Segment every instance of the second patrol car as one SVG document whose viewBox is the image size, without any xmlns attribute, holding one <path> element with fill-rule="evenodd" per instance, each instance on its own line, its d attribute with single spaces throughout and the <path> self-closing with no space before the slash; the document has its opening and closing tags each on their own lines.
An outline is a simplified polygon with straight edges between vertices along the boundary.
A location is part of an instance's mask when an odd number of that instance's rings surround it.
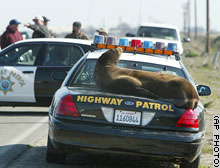
<svg viewBox="0 0 220 168">
<path fill-rule="evenodd" d="M 49 39 L 39 39 L 23 40 L 11 45 L 0 52 L 0 105 L 17 106 L 48 106 L 51 102 L 52 97 L 56 90 L 61 86 L 62 80 L 59 81 L 59 74 L 66 74 L 75 63 L 87 52 L 93 48 L 91 45 L 92 41 L 85 40 L 71 39 L 67 39 L 51 38 Z"/>
</svg>

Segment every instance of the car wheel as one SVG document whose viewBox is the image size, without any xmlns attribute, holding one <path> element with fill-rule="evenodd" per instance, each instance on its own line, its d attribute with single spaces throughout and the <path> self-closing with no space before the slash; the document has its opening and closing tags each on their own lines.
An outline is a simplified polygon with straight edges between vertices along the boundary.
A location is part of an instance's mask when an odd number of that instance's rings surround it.
<svg viewBox="0 0 220 168">
<path fill-rule="evenodd" d="M 53 146 L 50 138 L 49 137 L 48 135 L 47 147 L 46 160 L 48 162 L 54 163 L 58 163 L 60 164 L 65 163 L 66 159 L 66 153 L 58 150 Z"/>
<path fill-rule="evenodd" d="M 185 160 L 180 164 L 180 168 L 199 168 L 200 166 L 200 155 L 196 158 L 197 159 L 192 162 L 191 163 Z"/>
</svg>

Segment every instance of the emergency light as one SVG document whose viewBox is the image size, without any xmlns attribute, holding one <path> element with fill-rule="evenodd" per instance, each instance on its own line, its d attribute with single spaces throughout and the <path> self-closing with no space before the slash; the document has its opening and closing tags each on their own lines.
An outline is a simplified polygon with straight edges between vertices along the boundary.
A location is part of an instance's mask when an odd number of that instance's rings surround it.
<svg viewBox="0 0 220 168">
<path fill-rule="evenodd" d="M 105 42 L 104 36 L 102 35 L 96 35 L 95 34 L 93 43 L 96 44 L 104 44 Z"/>
<path fill-rule="evenodd" d="M 118 38 L 114 37 L 109 36 L 108 38 L 107 36 L 107 44 L 113 45 L 117 45 L 117 39 Z"/>
<path fill-rule="evenodd" d="M 153 42 L 151 41 L 144 41 L 143 46 L 143 48 L 147 48 L 152 49 L 153 47 Z"/>
<path fill-rule="evenodd" d="M 177 51 L 177 44 L 175 43 L 168 43 L 167 50 L 176 51 Z"/>
<path fill-rule="evenodd" d="M 97 35 L 94 37 L 98 39 L 96 41 L 94 38 L 94 43 L 96 46 L 96 48 L 105 49 L 111 49 L 119 47 L 123 49 L 121 50 L 128 52 L 152 54 L 162 55 L 171 56 L 169 55 L 174 55 L 176 60 L 180 60 L 179 54 L 177 51 L 177 44 L 175 43 L 168 43 L 168 44 L 167 48 L 164 42 L 156 42 L 155 47 L 152 41 L 144 41 L 143 44 L 143 48 L 141 40 L 133 39 L 131 40 L 131 44 L 129 47 L 129 40 L 124 38 L 120 38 L 119 41 L 119 45 L 115 44 L 117 43 L 117 38 L 115 37 L 108 37 L 107 40 L 107 44 L 104 43 L 104 36 Z"/>
<path fill-rule="evenodd" d="M 119 46 L 129 46 L 129 40 L 124 38 L 120 38 L 119 41 Z"/>
<path fill-rule="evenodd" d="M 141 47 L 141 40 L 137 40 L 133 39 L 132 41 L 131 39 L 131 47 Z"/>
<path fill-rule="evenodd" d="M 161 50 L 166 48 L 165 43 L 163 42 L 156 42 L 155 47 L 155 49 Z"/>
<path fill-rule="evenodd" d="M 127 46 L 114 45 L 102 44 L 97 44 L 96 47 L 102 49 L 111 49 L 119 47 L 123 49 L 123 51 L 131 52 L 142 53 L 154 54 L 167 55 L 176 55 L 177 53 L 177 52 L 166 50 L 151 49 L 145 48 L 139 48 Z"/>
</svg>

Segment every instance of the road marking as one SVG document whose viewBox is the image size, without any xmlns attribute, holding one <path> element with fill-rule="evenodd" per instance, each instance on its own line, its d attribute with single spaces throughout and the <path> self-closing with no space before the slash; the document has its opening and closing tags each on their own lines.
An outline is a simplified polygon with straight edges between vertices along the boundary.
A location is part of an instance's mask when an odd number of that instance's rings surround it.
<svg viewBox="0 0 220 168">
<path fill-rule="evenodd" d="M 10 150 L 10 149 L 14 147 L 14 145 L 18 144 L 23 140 L 29 136 L 31 135 L 29 134 L 31 134 L 38 129 L 44 124 L 48 121 L 48 117 L 45 117 L 39 121 L 40 122 L 31 127 L 22 134 L 10 142 L 6 144 L 0 145 L 5 147 L 1 148 L 3 147 L 0 147 L 1 150 L 0 151 L 0 156 L 4 154 Z"/>
</svg>

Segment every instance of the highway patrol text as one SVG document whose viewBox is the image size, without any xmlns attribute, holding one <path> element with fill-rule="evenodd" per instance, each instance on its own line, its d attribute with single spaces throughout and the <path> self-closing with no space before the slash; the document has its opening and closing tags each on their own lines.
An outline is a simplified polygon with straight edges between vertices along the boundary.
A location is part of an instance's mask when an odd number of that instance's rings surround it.
<svg viewBox="0 0 220 168">
<path fill-rule="evenodd" d="M 80 95 L 78 96 L 77 97 L 77 102 L 91 103 L 100 104 L 112 105 L 119 106 L 124 102 L 124 99 L 118 98 L 106 97 L 92 96 L 88 96 Z M 144 101 L 135 101 L 135 104 L 136 108 L 149 109 L 153 110 L 157 110 L 168 111 L 173 112 L 174 110 L 172 106 L 172 105 L 156 103 L 152 102 Z"/>
</svg>

